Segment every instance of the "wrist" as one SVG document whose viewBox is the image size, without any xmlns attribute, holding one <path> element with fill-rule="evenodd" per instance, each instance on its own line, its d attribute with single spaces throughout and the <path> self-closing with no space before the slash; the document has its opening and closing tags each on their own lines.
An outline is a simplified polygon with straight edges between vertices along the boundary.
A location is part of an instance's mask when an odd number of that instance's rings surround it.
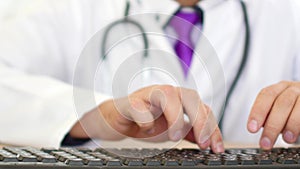
<svg viewBox="0 0 300 169">
<path fill-rule="evenodd" d="M 84 139 L 89 138 L 101 139 L 106 140 L 120 140 L 124 138 L 125 137 L 115 130 L 119 128 L 115 127 L 118 126 L 116 118 L 118 118 L 115 116 L 119 113 L 118 112 L 115 107 L 112 100 L 107 100 L 109 101 L 104 102 L 97 107 L 92 110 L 84 115 L 72 128 L 69 133 L 71 137 L 76 138 Z"/>
<path fill-rule="evenodd" d="M 123 108 L 126 106 L 122 106 L 122 99 L 117 99 L 119 100 L 110 100 L 104 103 L 99 106 L 99 112 L 102 117 L 103 123 L 109 132 L 114 135 L 117 135 L 118 139 L 120 136 L 122 140 L 130 131 L 130 126 L 131 121 L 127 120 L 122 113 L 122 111 L 126 110 Z M 115 104 L 119 104 L 117 108 Z"/>
</svg>

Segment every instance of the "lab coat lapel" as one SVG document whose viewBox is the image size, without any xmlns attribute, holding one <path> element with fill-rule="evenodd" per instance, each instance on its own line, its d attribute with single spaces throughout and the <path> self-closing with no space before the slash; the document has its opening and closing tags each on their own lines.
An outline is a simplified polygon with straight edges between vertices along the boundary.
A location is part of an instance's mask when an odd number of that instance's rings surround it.
<svg viewBox="0 0 300 169">
<path fill-rule="evenodd" d="M 155 64 L 165 68 L 170 73 L 175 76 L 176 79 L 180 79 L 180 85 L 186 87 L 193 88 L 197 90 L 201 93 L 206 96 L 213 96 L 209 89 L 211 85 L 207 82 L 210 78 L 206 66 L 204 62 L 209 62 L 209 60 L 202 60 L 209 58 L 205 57 L 210 55 L 215 54 L 212 48 L 206 48 L 207 39 L 204 43 L 204 40 L 197 45 L 195 50 L 200 51 L 194 58 L 191 68 L 190 73 L 187 78 L 183 77 L 183 74 L 181 66 L 175 53 L 173 48 L 170 44 L 168 38 L 161 38 L 164 33 L 163 28 L 170 18 L 173 13 L 178 9 L 179 5 L 174 1 L 164 0 L 166 1 L 160 2 L 153 0 L 149 1 L 143 0 L 142 1 L 132 0 L 132 6 L 131 4 L 130 14 L 154 13 L 152 20 L 141 20 L 147 32 L 155 32 L 157 35 L 148 35 L 150 43 L 150 48 L 153 50 L 157 50 L 164 51 L 169 54 L 164 57 L 149 57 L 147 64 L 155 67 Z M 219 5 L 222 0 L 204 0 L 199 3 L 199 6 L 204 10 L 209 10 Z M 219 70 L 216 71 L 210 73 L 214 74 L 214 76 L 218 76 Z M 163 13 L 163 15 L 159 15 L 156 13 Z M 162 5 L 157 5 L 159 2 Z M 201 88 L 199 85 L 201 81 Z M 206 19 L 209 18 L 205 16 Z M 195 82 L 197 84 L 195 87 Z"/>
<path fill-rule="evenodd" d="M 165 34 L 164 30 L 164 26 L 170 18 L 172 16 L 168 14 L 160 14 L 161 9 L 157 8 L 150 8 L 155 6 L 161 8 L 161 5 L 157 5 L 158 2 L 147 1 L 143 1 L 142 5 L 136 3 L 131 7 L 132 15 L 144 28 L 147 33 L 147 37 L 149 41 L 149 56 L 145 63 L 145 67 L 151 68 L 153 70 L 149 83 L 148 79 L 148 84 L 169 84 L 178 86 L 182 86 L 184 82 L 184 78 L 181 66 L 168 38 Z M 178 3 L 171 1 L 166 1 L 164 5 L 170 6 L 167 12 L 173 14 L 178 8 Z M 137 17 L 133 16 L 137 14 Z M 153 4 L 156 3 L 156 5 Z"/>
<path fill-rule="evenodd" d="M 212 110 L 217 120 L 220 119 L 224 101 L 225 101 L 226 93 L 232 85 L 233 79 L 236 76 L 237 70 L 240 65 L 244 48 L 245 36 L 244 38 L 245 33 L 244 22 L 242 12 L 238 1 L 225 1 L 215 0 L 214 2 L 209 0 L 199 4 L 204 11 L 204 23 L 202 31 L 202 35 L 195 49 L 196 53 L 194 56 L 191 68 L 191 75 L 188 80 L 196 79 L 197 89 L 204 103 L 208 105 Z M 226 118 L 230 117 L 232 121 L 240 121 L 240 111 L 226 111 Z M 240 103 L 246 97 L 242 98 L 234 95 L 232 98 L 239 98 Z M 234 107 L 238 107 L 240 105 L 234 105 Z M 230 105 L 226 108 L 228 109 Z"/>
<path fill-rule="evenodd" d="M 197 89 L 205 103 L 211 107 L 218 117 L 220 111 L 226 94 L 232 82 L 232 78 L 236 75 L 237 69 L 240 63 L 244 44 L 244 29 L 243 21 L 239 4 L 235 2 L 231 2 L 229 3 L 217 3 L 208 5 L 204 3 L 200 4 L 204 12 L 204 23 L 201 37 L 195 49 L 196 53 L 193 58 L 193 61 L 191 67 L 191 75 L 188 80 L 196 79 L 197 85 Z M 220 16 L 219 13 L 226 13 L 226 16 Z M 234 9 L 229 11 L 228 13 L 228 8 Z"/>
<path fill-rule="evenodd" d="M 156 30 L 152 30 L 156 33 L 148 36 L 149 38 L 151 48 L 150 53 L 152 53 L 152 50 L 155 51 L 149 60 L 150 66 L 153 62 L 152 66 L 158 66 L 157 68 L 161 69 L 162 73 L 163 71 L 164 77 L 167 73 L 169 76 L 170 80 L 173 79 L 172 82 L 165 81 L 161 79 L 157 82 L 162 82 L 178 86 L 183 86 L 185 82 L 185 78 L 182 69 L 181 65 L 175 52 L 169 40 L 169 37 L 167 37 L 162 27 L 158 26 Z M 160 15 L 161 19 L 165 19 L 171 17 L 168 15 Z M 157 73 L 158 77 L 162 78 L 163 76 L 159 76 Z"/>
</svg>

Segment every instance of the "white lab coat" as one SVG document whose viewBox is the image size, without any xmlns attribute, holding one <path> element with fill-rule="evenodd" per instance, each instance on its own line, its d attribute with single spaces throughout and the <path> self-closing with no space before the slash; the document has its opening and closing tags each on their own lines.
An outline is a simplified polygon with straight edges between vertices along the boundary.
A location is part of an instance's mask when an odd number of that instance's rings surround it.
<svg viewBox="0 0 300 169">
<path fill-rule="evenodd" d="M 148 36 L 150 44 L 150 57 L 142 64 L 143 58 L 140 53 L 143 48 L 140 37 L 129 39 L 131 43 L 121 44 L 113 48 L 104 62 L 97 53 L 89 54 L 90 50 L 96 50 L 100 48 L 99 31 L 111 21 L 123 17 L 125 1 L 117 0 L 89 0 L 85 1 L 73 0 L 63 0 L 61 1 L 43 1 L 27 7 L 20 13 L 7 18 L 0 30 L 0 90 L 1 96 L 0 117 L 0 142 L 20 145 L 47 146 L 59 146 L 62 139 L 76 121 L 83 116 L 86 112 L 113 95 L 117 97 L 125 95 L 143 86 L 154 84 L 171 84 L 197 89 L 201 97 L 207 104 L 211 105 L 218 118 L 224 96 L 224 91 L 229 89 L 241 61 L 244 48 L 245 36 L 245 30 L 243 17 L 240 5 L 237 0 L 205 0 L 198 3 L 205 12 L 203 35 L 196 47 L 198 54 L 193 61 L 190 71 L 190 75 L 185 79 L 181 71 L 181 67 L 170 43 L 165 37 L 152 35 Z M 258 143 L 259 134 L 249 134 L 246 129 L 246 122 L 253 102 L 260 89 L 283 80 L 300 80 L 300 53 L 299 16 L 296 12 L 298 8 L 292 0 L 275 0 L 252 1 L 246 1 L 248 10 L 251 30 L 251 42 L 248 62 L 226 110 L 223 129 L 224 139 L 233 142 Z M 148 0 L 138 1 L 132 0 L 130 14 L 153 13 L 161 13 L 166 14 L 159 18 L 155 17 L 148 17 L 138 20 L 145 29 L 157 33 L 164 33 L 162 27 L 167 21 L 166 15 L 172 14 L 179 7 L 176 2 L 169 0 Z M 146 80 L 144 76 L 134 71 L 144 65 L 155 67 Z M 223 71 L 216 66 L 215 72 L 213 59 L 217 57 Z M 84 48 L 85 44 L 92 41 L 98 42 L 88 48 Z M 95 101 L 89 90 L 96 88 Z M 208 47 L 204 40 L 206 36 L 213 48 Z M 74 79 L 74 87 L 79 90 L 73 90 L 72 84 Z M 81 63 L 83 56 L 88 58 Z M 224 79 L 219 78 L 223 73 Z"/>
</svg>

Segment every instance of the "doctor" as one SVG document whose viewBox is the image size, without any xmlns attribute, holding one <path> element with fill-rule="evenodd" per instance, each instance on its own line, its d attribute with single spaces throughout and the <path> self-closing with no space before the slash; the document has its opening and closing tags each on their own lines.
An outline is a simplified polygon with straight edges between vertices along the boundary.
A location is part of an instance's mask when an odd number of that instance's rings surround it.
<svg viewBox="0 0 300 169">
<path fill-rule="evenodd" d="M 98 108 L 93 109 L 95 105 L 88 102 L 81 102 L 80 108 L 74 106 L 72 80 L 75 73 L 75 88 L 84 93 L 88 91 L 90 83 L 84 79 L 90 74 L 75 63 L 85 45 L 92 36 L 111 21 L 120 18 L 124 15 L 125 5 L 119 1 L 87 1 L 83 2 L 67 1 L 56 2 L 50 1 L 36 3 L 36 7 L 25 7 L 22 13 L 16 14 L 1 27 L 0 50 L 1 72 L 0 86 L 1 98 L 1 112 L 0 129 L 2 134 L 0 142 L 14 144 L 21 144 L 39 146 L 59 146 L 66 134 L 70 133 L 73 137 L 85 137 L 94 133 L 99 137 L 105 139 L 119 138 L 119 133 L 112 133 L 110 138 L 100 135 L 95 128 L 111 131 L 103 120 L 110 122 L 110 126 L 123 134 L 140 137 L 126 132 L 131 131 L 132 127 L 127 128 L 114 126 L 114 115 L 119 114 L 112 101 L 106 101 L 109 97 L 102 95 L 111 92 L 103 87 L 98 89 L 100 94 L 96 94 L 96 101 L 103 116 L 99 116 Z M 300 69 L 299 47 L 300 42 L 299 31 L 299 16 L 296 12 L 298 8 L 294 1 L 265 1 L 245 1 L 247 8 L 251 34 L 251 40 L 247 62 L 228 103 L 222 123 L 222 131 L 225 140 L 235 142 L 259 143 L 264 149 L 271 149 L 275 142 L 281 132 L 285 142 L 292 143 L 296 141 L 299 133 L 299 89 Z M 216 52 L 224 73 L 227 87 L 233 83 L 243 57 L 244 45 L 246 41 L 244 19 L 239 0 L 204 0 L 202 1 L 188 1 L 191 5 L 184 1 L 179 1 L 183 6 L 198 5 L 203 11 L 204 22 L 200 23 L 203 34 L 211 43 Z M 218 127 L 207 141 L 199 139 L 203 121 L 210 117 L 210 110 L 200 100 L 199 94 L 204 103 L 210 104 L 212 96 L 210 85 L 201 85 L 207 77 L 203 72 L 203 66 L 196 60 L 189 68 L 190 77 L 196 77 L 203 81 L 194 82 L 197 87 L 191 92 L 182 92 L 188 98 L 195 98 L 200 108 L 194 111 L 205 116 L 196 120 L 192 136 L 188 135 L 189 139 L 197 142 L 201 148 L 212 147 L 214 151 L 219 152 L 223 150 L 222 140 Z M 175 13 L 179 6 L 178 2 L 167 0 L 162 1 L 150 0 L 137 1 L 131 0 L 130 14 L 140 14 L 149 12 L 162 13 L 170 15 Z M 178 75 L 177 79 L 185 79 L 185 74 L 176 72 L 182 68 L 170 41 L 149 37 L 151 48 L 165 51 L 170 54 L 158 60 L 150 59 L 150 63 L 167 63 L 170 70 L 174 70 Z M 175 95 L 184 91 L 191 91 L 188 77 L 187 82 L 183 84 L 181 88 L 166 86 L 150 86 L 133 93 L 128 98 L 137 98 L 135 110 L 145 110 L 142 103 L 145 96 L 153 93 L 154 101 L 163 102 L 153 91 L 162 91 L 165 97 L 169 93 Z M 105 63 L 110 66 L 111 73 L 118 72 L 122 62 L 115 62 L 116 57 L 128 52 L 131 47 L 122 49 L 120 45 L 110 55 Z M 170 139 L 177 140 L 178 136 L 183 137 L 176 127 L 180 126 L 184 128 L 184 123 L 176 117 L 182 117 L 178 110 L 172 121 L 171 111 L 165 111 L 164 116 L 169 125 L 181 122 L 181 125 L 174 125 L 176 130 L 170 130 Z M 166 78 L 158 73 L 148 85 L 158 84 L 175 84 L 171 81 L 159 81 Z M 195 50 L 203 52 L 202 56 L 207 56 L 207 47 L 201 41 L 202 35 L 195 44 Z M 163 18 L 156 20 L 155 28 L 165 32 L 161 27 L 167 23 Z M 212 108 L 217 118 L 222 116 L 216 113 L 223 108 L 219 104 Z M 169 102 L 177 104 L 181 97 L 170 97 Z M 147 127 L 146 130 L 150 135 L 160 131 Z M 129 105 L 125 104 L 121 110 L 128 110 Z M 216 90 L 222 92 L 222 87 L 217 86 Z M 108 84 L 113 84 L 113 79 L 108 79 Z M 132 111 L 126 112 L 134 119 Z M 182 102 L 184 109 L 190 108 Z M 76 74 L 79 70 L 84 70 L 81 74 Z M 136 121 L 135 126 L 143 126 Z M 246 126 L 251 133 L 260 132 L 253 135 L 248 132 Z M 133 92 L 140 87 L 133 87 Z M 189 114 L 190 119 L 196 114 Z M 100 75 L 99 81 L 105 77 Z M 170 98 L 178 98 L 172 102 Z M 83 123 L 77 123 L 79 118 Z M 77 79 L 82 79 L 80 83 Z"/>
</svg>

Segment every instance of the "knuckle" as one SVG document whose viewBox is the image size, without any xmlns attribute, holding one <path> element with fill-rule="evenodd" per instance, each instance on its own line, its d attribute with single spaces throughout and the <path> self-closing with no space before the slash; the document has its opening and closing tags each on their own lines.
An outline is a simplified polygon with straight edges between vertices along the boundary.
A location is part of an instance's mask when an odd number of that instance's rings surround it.
<svg viewBox="0 0 300 169">
<path fill-rule="evenodd" d="M 149 88 L 159 88 L 160 85 L 156 84 L 149 86 Z"/>
<path fill-rule="evenodd" d="M 208 105 L 204 104 L 207 114 L 211 114 L 212 112 L 212 110 Z"/>
<path fill-rule="evenodd" d="M 281 81 L 277 84 L 283 85 L 287 85 L 291 83 L 290 81 L 283 80 Z"/>
<path fill-rule="evenodd" d="M 213 137 L 219 141 L 223 140 L 222 139 L 222 135 L 220 130 L 218 126 L 214 131 L 213 136 Z"/>
<path fill-rule="evenodd" d="M 273 135 L 275 135 L 276 133 L 276 135 L 280 133 L 281 129 L 282 128 L 278 125 L 271 123 L 273 124 L 266 124 L 264 128 L 265 128 L 265 131 Z"/>
<path fill-rule="evenodd" d="M 129 102 L 132 108 L 138 108 L 140 103 L 140 100 L 137 98 L 133 97 L 129 99 Z"/>
<path fill-rule="evenodd" d="M 291 107 L 293 106 L 295 101 L 294 97 L 286 96 L 279 96 L 276 101 L 275 104 L 276 105 L 278 105 L 280 107 Z"/>
<path fill-rule="evenodd" d="M 197 91 L 189 89 L 188 91 L 187 89 L 187 93 L 188 97 L 189 98 L 194 101 L 199 101 L 200 99 L 200 97 Z"/>
<path fill-rule="evenodd" d="M 173 86 L 169 85 L 165 85 L 161 87 L 161 89 L 164 93 L 168 95 L 172 94 L 176 92 L 176 88 Z"/>
<path fill-rule="evenodd" d="M 295 94 L 299 95 L 300 93 L 300 87 L 294 86 L 292 86 L 288 88 L 287 91 L 291 94 Z"/>
<path fill-rule="evenodd" d="M 260 93 L 260 95 L 262 95 L 270 97 L 276 97 L 278 94 L 276 90 L 272 87 L 267 87 L 263 89 L 262 89 Z"/>
<path fill-rule="evenodd" d="M 288 123 L 287 126 L 291 129 L 295 129 L 293 130 L 297 129 L 295 130 L 300 131 L 300 123 L 299 119 L 294 118 L 290 118 Z"/>
</svg>

